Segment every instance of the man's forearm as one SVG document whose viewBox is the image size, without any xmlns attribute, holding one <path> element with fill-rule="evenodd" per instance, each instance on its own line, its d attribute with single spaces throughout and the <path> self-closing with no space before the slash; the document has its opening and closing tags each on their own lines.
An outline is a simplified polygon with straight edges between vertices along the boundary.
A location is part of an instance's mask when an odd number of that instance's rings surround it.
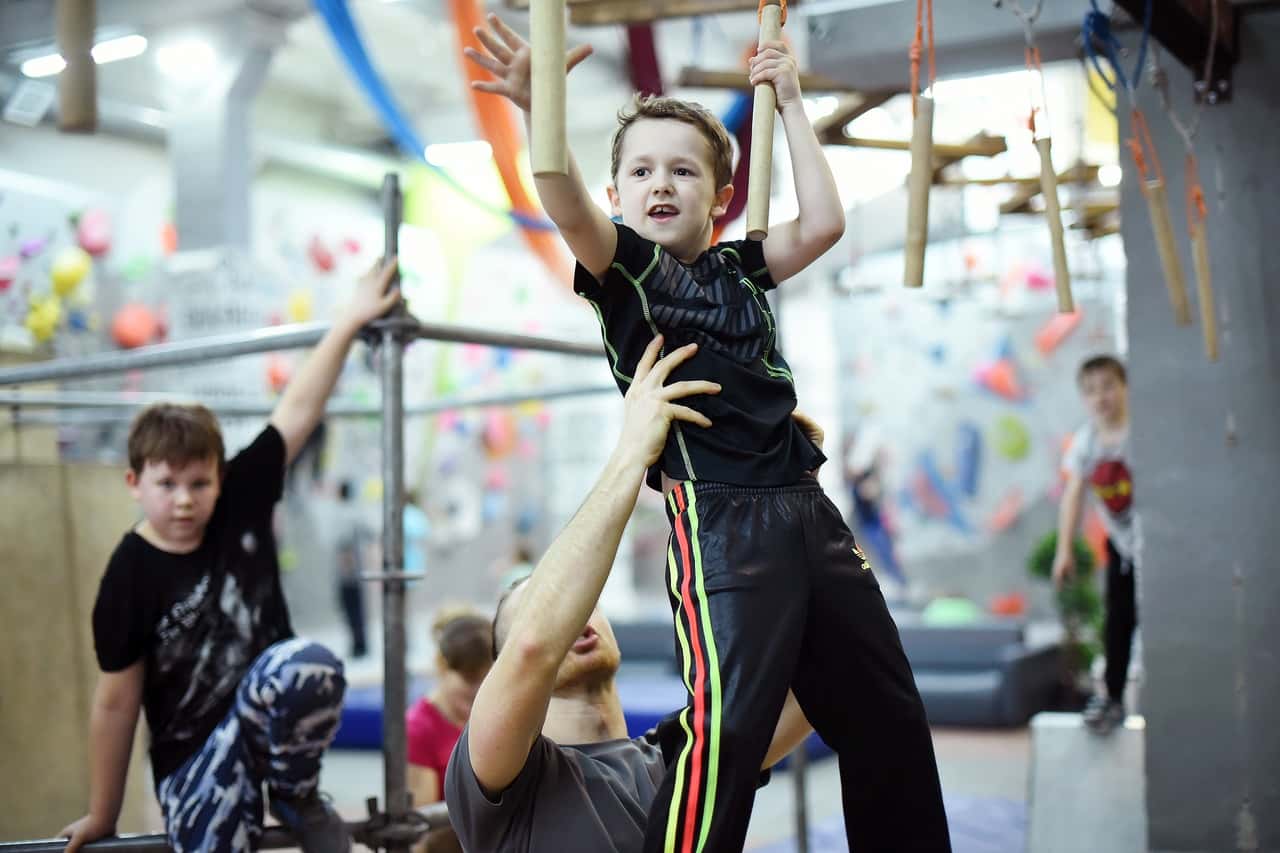
<svg viewBox="0 0 1280 853">
<path fill-rule="evenodd" d="M 614 454 L 587 499 L 539 562 L 529 582 L 522 605 L 512 624 L 509 640 L 527 656 L 535 658 L 554 671 L 583 628 L 595 607 L 613 564 L 622 534 L 634 509 L 644 473 L 644 466 Z"/>
<path fill-rule="evenodd" d="M 781 114 L 789 150 L 799 210 L 797 219 L 806 236 L 840 235 L 845 226 L 845 215 L 833 174 L 801 102 L 786 105 Z"/>
</svg>

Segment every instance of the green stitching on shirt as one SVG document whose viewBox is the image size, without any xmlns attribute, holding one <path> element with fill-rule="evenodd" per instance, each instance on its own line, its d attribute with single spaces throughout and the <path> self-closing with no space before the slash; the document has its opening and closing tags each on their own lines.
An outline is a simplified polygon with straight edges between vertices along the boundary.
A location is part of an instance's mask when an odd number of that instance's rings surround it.
<svg viewBox="0 0 1280 853">
<path fill-rule="evenodd" d="M 619 355 L 608 339 L 606 327 L 601 310 L 597 303 L 588 297 L 585 297 L 592 307 L 596 315 L 601 328 L 604 344 L 611 358 L 611 371 L 618 378 L 630 385 L 633 381 L 632 377 L 626 375 L 618 369 Z"/>
</svg>

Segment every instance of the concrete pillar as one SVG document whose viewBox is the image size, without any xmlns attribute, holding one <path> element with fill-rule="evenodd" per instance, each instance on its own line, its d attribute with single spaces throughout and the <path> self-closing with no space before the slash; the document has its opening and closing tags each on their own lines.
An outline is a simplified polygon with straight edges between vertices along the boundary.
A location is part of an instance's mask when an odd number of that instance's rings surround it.
<svg viewBox="0 0 1280 853">
<path fill-rule="evenodd" d="M 181 251 L 231 247 L 248 249 L 251 234 L 249 189 L 253 166 L 250 133 L 251 109 L 277 46 L 283 41 L 285 20 L 245 7 L 203 24 L 191 34 L 213 49 L 213 66 L 211 74 L 177 73 L 168 82 L 172 119 L 168 133 L 175 183 L 175 222 Z M 182 34 L 171 34 L 180 44 Z M 192 63 L 200 61 L 193 52 Z"/>
<path fill-rule="evenodd" d="M 1260 10 L 1240 16 L 1239 53 L 1231 102 L 1206 108 L 1199 136 L 1201 170 L 1210 209 L 1208 227 L 1222 346 L 1218 363 L 1206 361 L 1199 327 L 1175 326 L 1134 164 L 1123 144 L 1122 232 L 1128 259 L 1128 316 L 1136 496 L 1144 535 L 1139 606 L 1144 639 L 1146 680 L 1142 710 L 1147 720 L 1147 803 L 1150 848 L 1155 851 L 1280 851 L 1280 730 L 1274 725 L 1280 701 L 1280 668 L 1276 658 L 1280 577 L 1275 515 L 1280 499 L 1280 304 L 1274 279 L 1274 242 L 1280 233 L 1280 139 L 1274 131 L 1280 126 L 1280 11 Z M 1185 226 L 1182 144 L 1148 87 L 1140 97 L 1169 180 L 1168 195 L 1192 297 L 1195 282 Z M 1192 106 L 1191 73 L 1166 56 L 1172 99 L 1184 115 Z M 1126 114 L 1121 116 L 1121 136 L 1131 132 Z"/>
</svg>

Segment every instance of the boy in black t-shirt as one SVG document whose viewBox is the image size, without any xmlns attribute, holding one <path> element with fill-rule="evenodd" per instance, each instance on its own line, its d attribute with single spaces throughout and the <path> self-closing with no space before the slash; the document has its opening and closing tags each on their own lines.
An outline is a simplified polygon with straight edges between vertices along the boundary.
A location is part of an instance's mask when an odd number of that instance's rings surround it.
<svg viewBox="0 0 1280 853">
<path fill-rule="evenodd" d="M 64 829 L 68 852 L 115 831 L 139 709 L 144 707 L 151 732 L 151 766 L 170 844 L 175 851 L 250 851 L 262 834 L 264 782 L 274 816 L 294 831 L 304 851 L 347 851 L 351 843 L 341 820 L 316 792 L 321 756 L 336 731 L 345 684 L 340 661 L 324 647 L 294 637 L 282 592 L 271 522 L 274 505 L 281 496 L 286 467 L 318 424 L 356 333 L 399 301 L 399 289 L 387 290 L 395 260 L 362 279 L 345 314 L 332 326 L 286 388 L 264 431 L 228 463 L 216 418 L 203 406 L 158 404 L 139 413 L 129 433 L 127 485 L 145 517 L 118 545 L 103 576 L 92 616 L 95 646 L 102 673 L 95 691 L 90 721 L 90 803 L 89 814 Z"/>
<path fill-rule="evenodd" d="M 670 595 L 689 702 L 680 720 L 685 737 L 673 752 L 646 829 L 645 851 L 741 850 L 762 761 L 789 686 L 816 729 L 839 755 L 850 849 L 941 851 L 950 848 L 934 754 L 921 700 L 878 584 L 838 512 L 810 474 L 825 458 L 792 419 L 796 398 L 790 369 L 778 350 L 777 330 L 765 293 L 810 265 L 842 236 L 845 218 L 833 177 L 804 110 L 795 63 L 782 41 L 762 45 L 750 62 L 750 85 L 772 84 L 789 147 L 800 212 L 795 220 L 772 226 L 766 239 L 710 244 L 716 218 L 724 214 L 733 195 L 731 145 L 723 125 L 703 107 L 671 98 L 643 98 L 621 115 L 612 146 L 610 199 L 614 221 L 595 205 L 572 159 L 566 176 L 536 176 L 540 200 L 578 260 L 574 289 L 590 302 L 600 322 L 611 370 L 624 394 L 648 341 L 662 335 L 665 352 L 692 343 L 697 353 L 672 373 L 674 386 L 693 378 L 717 382 L 721 391 L 684 400 L 704 429 L 676 422 L 647 482 L 666 493 L 672 529 L 668 558 Z M 497 78 L 471 84 L 530 111 L 529 45 L 494 15 L 488 29 L 475 30 L 487 53 L 468 48 L 467 56 Z M 583 46 L 569 51 L 565 64 L 571 69 L 591 52 Z"/>
</svg>

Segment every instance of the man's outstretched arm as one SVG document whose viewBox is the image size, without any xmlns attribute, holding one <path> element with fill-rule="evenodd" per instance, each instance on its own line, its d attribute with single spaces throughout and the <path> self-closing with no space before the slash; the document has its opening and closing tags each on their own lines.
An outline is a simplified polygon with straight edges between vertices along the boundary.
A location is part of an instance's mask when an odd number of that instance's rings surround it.
<svg viewBox="0 0 1280 853">
<path fill-rule="evenodd" d="M 711 423 L 704 415 L 672 401 L 689 395 L 718 393 L 717 383 L 690 380 L 664 385 L 672 370 L 693 355 L 697 345 L 684 346 L 658 361 L 662 338 L 656 338 L 647 349 L 625 398 L 624 424 L 618 444 L 586 501 L 543 556 L 529 580 L 496 661 L 477 694 L 470 719 L 468 741 L 472 767 L 482 788 L 493 794 L 501 792 L 517 777 L 543 724 L 559 665 L 588 621 L 609 574 L 624 529 L 634 509 L 646 468 L 659 457 L 673 419 L 708 427 Z"/>
</svg>

